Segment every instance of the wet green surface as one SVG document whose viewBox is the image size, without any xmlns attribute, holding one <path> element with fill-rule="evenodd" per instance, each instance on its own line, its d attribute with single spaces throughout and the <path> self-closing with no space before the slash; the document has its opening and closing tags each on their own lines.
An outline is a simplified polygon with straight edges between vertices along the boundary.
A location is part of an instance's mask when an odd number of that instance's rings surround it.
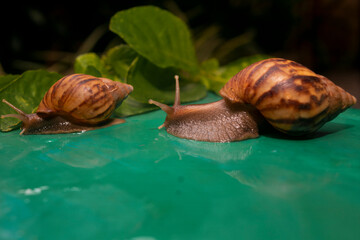
<svg viewBox="0 0 360 240">
<path fill-rule="evenodd" d="M 350 109 L 322 128 L 314 138 L 297 140 L 288 139 L 281 135 L 263 136 L 259 138 L 235 143 L 205 143 L 176 138 L 157 128 L 163 122 L 165 114 L 159 111 L 128 118 L 127 123 L 109 128 L 78 134 L 34 136 L 19 136 L 19 131 L 0 134 L 0 239 L 141 239 L 145 240 L 164 239 L 360 239 L 360 110 Z M 206 101 L 213 100 L 216 96 L 210 95 Z"/>
</svg>

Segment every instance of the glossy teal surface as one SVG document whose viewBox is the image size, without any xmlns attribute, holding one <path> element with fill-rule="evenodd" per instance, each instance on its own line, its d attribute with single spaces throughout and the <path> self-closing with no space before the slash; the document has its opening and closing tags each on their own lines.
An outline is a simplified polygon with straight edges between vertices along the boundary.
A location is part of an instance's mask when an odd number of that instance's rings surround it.
<svg viewBox="0 0 360 240">
<path fill-rule="evenodd" d="M 350 109 L 322 128 L 314 138 L 297 140 L 287 138 L 279 134 L 233 143 L 204 143 L 176 138 L 157 128 L 164 121 L 165 113 L 158 111 L 127 118 L 127 123 L 109 128 L 78 134 L 33 136 L 19 136 L 19 131 L 0 134 L 0 239 L 131 239 L 135 240 L 178 239 L 360 239 L 360 110 Z M 215 100 L 216 96 L 211 95 L 205 101 Z"/>
</svg>

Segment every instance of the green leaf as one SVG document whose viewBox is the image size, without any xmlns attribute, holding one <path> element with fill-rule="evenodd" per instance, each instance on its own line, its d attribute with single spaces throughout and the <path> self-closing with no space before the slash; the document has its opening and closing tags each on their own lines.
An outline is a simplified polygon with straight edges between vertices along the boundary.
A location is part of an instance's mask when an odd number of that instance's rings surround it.
<svg viewBox="0 0 360 240">
<path fill-rule="evenodd" d="M 173 68 L 169 68 L 163 69 L 153 64 L 146 59 L 139 56 L 133 67 L 130 71 L 128 77 L 128 83 L 134 86 L 134 90 L 131 95 L 136 100 L 143 103 L 147 103 L 149 99 L 167 103 L 173 103 L 175 92 L 175 82 L 174 77 L 178 72 Z M 182 102 L 196 101 L 206 96 L 206 88 L 202 85 L 198 83 L 188 83 L 182 79 L 180 80 L 181 88 L 181 98 Z"/>
<path fill-rule="evenodd" d="M 127 44 L 137 52 L 157 66 L 165 68 L 170 67 L 174 67 L 192 72 L 198 70 L 198 65 L 193 44 L 189 30 L 183 21 L 169 12 L 153 6 L 136 7 L 116 13 L 111 19 L 110 24 L 110 30 L 117 34 L 124 39 Z"/>
<path fill-rule="evenodd" d="M 109 73 L 119 78 L 122 82 L 126 82 L 128 73 L 132 64 L 138 55 L 136 52 L 127 45 L 119 45 L 109 50 L 102 58 Z"/>
<path fill-rule="evenodd" d="M 254 55 L 240 58 L 226 65 L 220 67 L 219 69 L 219 73 L 223 78 L 227 78 L 228 80 L 238 73 L 240 71 L 250 65 L 256 62 L 269 58 L 271 56 L 260 54 L 256 54 L 258 55 Z"/>
<path fill-rule="evenodd" d="M 207 89 L 214 91 L 221 88 L 223 84 L 224 79 L 220 76 L 219 75 L 218 70 L 219 72 L 219 63 L 217 59 L 213 58 L 205 61 L 201 63 L 200 71 L 199 73 L 195 78 L 196 80 L 196 78 L 200 79 L 200 82 L 205 85 Z"/>
<path fill-rule="evenodd" d="M 219 67 L 219 63 L 218 63 L 217 59 L 210 59 L 202 63 L 199 73 L 194 79 L 200 79 L 200 82 L 204 84 L 208 89 L 217 93 L 218 93 L 221 88 L 235 75 L 240 71 L 253 63 L 270 57 L 266 55 L 253 55 L 255 56 L 244 57 L 236 60 L 226 65 Z"/>
<path fill-rule="evenodd" d="M 124 117 L 139 114 L 157 109 L 158 109 L 158 107 L 152 104 L 142 103 L 138 101 L 131 97 L 131 95 L 124 101 L 123 101 L 121 105 L 115 110 L 114 115 L 115 116 L 120 117 Z"/>
<path fill-rule="evenodd" d="M 91 75 L 97 77 L 106 77 L 107 73 L 106 69 L 104 64 L 98 55 L 94 53 L 87 53 L 78 56 L 75 61 L 74 67 L 74 71 L 77 73 L 82 73 Z"/>
<path fill-rule="evenodd" d="M 19 75 L 15 75 L 7 74 L 9 75 L 0 76 L 0 92 L 4 89 L 10 84 L 11 84 L 12 81 L 19 77 Z"/>
<path fill-rule="evenodd" d="M 27 113 L 31 113 L 36 110 L 44 95 L 51 86 L 58 80 L 63 76 L 56 73 L 52 73 L 44 70 L 32 70 L 25 72 L 12 81 L 7 87 L 2 89 L 0 93 L 0 100 L 5 99 L 20 109 Z M 0 131 L 9 131 L 17 127 L 20 121 L 14 118 L 5 118 L 0 120 Z M 17 113 L 4 103 L 0 102 L 0 115 L 12 113 Z"/>
</svg>

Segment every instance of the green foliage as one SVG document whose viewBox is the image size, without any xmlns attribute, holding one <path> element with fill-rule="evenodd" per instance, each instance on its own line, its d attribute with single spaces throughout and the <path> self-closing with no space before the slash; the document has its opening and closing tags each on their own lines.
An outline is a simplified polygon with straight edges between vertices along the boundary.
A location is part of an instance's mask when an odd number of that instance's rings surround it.
<svg viewBox="0 0 360 240">
<path fill-rule="evenodd" d="M 99 77 L 104 77 L 133 85 L 134 91 L 115 112 L 115 116 L 127 116 L 141 113 L 156 109 L 153 105 L 148 104 L 149 99 L 170 104 L 173 103 L 175 86 L 174 81 L 174 75 L 180 75 L 181 93 L 182 102 L 196 101 L 206 96 L 207 89 L 216 92 L 235 74 L 250 64 L 267 57 L 260 55 L 239 59 L 225 66 L 219 66 L 218 59 L 210 59 L 201 63 L 196 59 L 194 47 L 189 30 L 185 23 L 177 17 L 166 11 L 153 6 L 141 6 L 119 12 L 112 17 L 110 23 L 110 30 L 120 36 L 126 43 L 110 49 L 101 56 L 94 53 L 88 53 L 78 56 L 74 64 L 74 72 L 83 73 Z M 9 75 L 0 77 L 0 99 L 4 98 L 26 112 L 34 112 L 44 94 L 56 80 L 60 79 L 60 75 L 42 70 L 37 71 L 28 71 L 21 75 Z M 7 118 L 0 120 L 0 130 L 5 131 L 13 129 L 18 123 L 16 119 Z M 5 114 L 13 112 L 6 104 L 0 104 L 0 114 Z"/>
<path fill-rule="evenodd" d="M 191 39 L 190 32 L 184 22 L 180 19 L 168 12 L 159 8 L 152 6 L 142 6 L 119 12 L 113 16 L 110 22 L 110 30 L 117 34 L 132 48 L 141 55 L 157 66 L 164 68 L 170 67 L 174 67 L 188 71 L 197 71 L 198 63 L 195 54 L 195 50 Z"/>
<path fill-rule="evenodd" d="M 174 99 L 174 91 L 175 87 L 174 80 L 174 75 L 177 75 L 178 70 L 171 68 L 167 68 L 163 69 L 158 67 L 144 58 L 139 57 L 130 72 L 128 76 L 128 83 L 134 86 L 134 90 L 131 96 L 139 101 L 143 103 L 147 103 L 150 98 L 155 99 L 153 100 L 169 103 L 173 103 Z M 189 84 L 184 84 L 181 90 L 181 94 L 182 100 L 186 102 L 190 101 L 194 101 L 204 97 L 206 94 L 206 89 L 202 85 L 194 83 Z M 190 84 L 193 87 L 189 87 Z"/>
<path fill-rule="evenodd" d="M 11 82 L 18 78 L 19 76 L 20 75 L 16 75 L 8 74 L 9 75 L 1 76 L 0 77 L 0 93 L 3 89 L 7 88 L 7 86 L 11 84 Z"/>
<path fill-rule="evenodd" d="M 61 78 L 61 75 L 43 70 L 31 70 L 25 72 L 21 75 L 16 76 L 8 85 L 0 90 L 0 100 L 5 99 L 26 113 L 30 113 L 34 112 L 41 101 L 43 97 L 46 92 L 57 80 Z M 1 131 L 9 131 L 17 127 L 20 122 L 18 119 L 12 118 L 5 118 L 0 120 L 0 127 Z M 4 103 L 0 102 L 0 115 L 12 113 L 17 113 Z"/>
<path fill-rule="evenodd" d="M 242 69 L 256 62 L 264 59 L 269 58 L 269 56 L 263 55 L 255 55 L 253 56 L 240 58 L 224 66 L 219 66 L 218 60 L 213 58 L 203 62 L 201 65 L 200 71 L 196 78 L 200 79 L 201 83 L 203 83 L 208 89 L 217 93 L 225 84 L 228 81 Z"/>
<path fill-rule="evenodd" d="M 83 54 L 76 59 L 75 66 L 75 72 L 90 74 L 101 77 L 105 77 L 130 84 L 134 87 L 134 91 L 130 95 L 115 112 L 114 116 L 127 116 L 137 114 L 156 109 L 153 105 L 148 104 L 148 100 L 150 99 L 171 104 L 174 100 L 175 90 L 175 86 L 174 75 L 178 74 L 181 69 L 177 69 L 172 67 L 164 68 L 157 66 L 145 58 L 138 54 L 127 45 L 121 45 L 109 50 L 101 58 L 93 53 Z M 181 97 L 183 102 L 196 101 L 206 96 L 206 89 L 203 84 L 181 80 Z"/>
<path fill-rule="evenodd" d="M 126 82 L 130 68 L 135 61 L 135 60 L 139 55 L 131 48 L 127 45 L 119 45 L 109 50 L 103 58 L 104 63 L 107 67 L 107 69 L 109 73 L 112 77 L 108 78 L 114 79 L 118 79 L 123 82 Z"/>
<path fill-rule="evenodd" d="M 82 73 L 95 76 L 96 77 L 101 77 L 102 75 L 106 75 L 106 72 L 104 64 L 102 60 L 94 53 L 87 53 L 77 57 L 76 61 L 74 65 L 74 71 L 78 73 Z"/>
</svg>

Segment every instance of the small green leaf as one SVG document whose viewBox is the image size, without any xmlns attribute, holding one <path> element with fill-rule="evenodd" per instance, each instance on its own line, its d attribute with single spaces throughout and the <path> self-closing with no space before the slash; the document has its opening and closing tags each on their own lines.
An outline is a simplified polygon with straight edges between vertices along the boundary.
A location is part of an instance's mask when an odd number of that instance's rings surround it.
<svg viewBox="0 0 360 240">
<path fill-rule="evenodd" d="M 219 90 L 235 75 L 243 69 L 251 64 L 264 59 L 269 58 L 269 56 L 263 55 L 253 55 L 255 56 L 244 57 L 236 60 L 226 65 L 219 67 L 218 61 L 215 59 L 210 59 L 202 63 L 199 73 L 194 79 L 200 79 L 200 82 L 204 84 L 209 90 L 213 91 L 218 94 Z"/>
<path fill-rule="evenodd" d="M 269 56 L 268 55 L 256 54 L 258 55 L 254 55 L 240 58 L 226 65 L 220 67 L 219 72 L 223 78 L 228 78 L 228 80 L 231 78 L 240 71 L 250 65 L 256 62 L 269 58 Z"/>
<path fill-rule="evenodd" d="M 131 66 L 135 59 L 138 55 L 135 51 L 128 46 L 126 45 L 119 45 L 109 50 L 102 58 L 110 74 L 115 75 L 123 82 L 126 82 L 127 76 Z"/>
<path fill-rule="evenodd" d="M 91 75 L 97 77 L 102 77 L 103 75 L 96 67 L 91 65 L 92 66 L 87 66 L 84 72 L 82 73 L 89 75 Z"/>
<path fill-rule="evenodd" d="M 175 82 L 174 77 L 178 72 L 172 68 L 165 68 L 167 69 L 160 68 L 150 62 L 146 59 L 139 56 L 132 69 L 130 70 L 128 78 L 128 83 L 134 86 L 134 90 L 131 95 L 136 100 L 143 103 L 147 103 L 149 99 L 167 103 L 173 103 L 175 92 Z M 181 79 L 180 81 L 181 87 L 181 98 L 182 102 L 196 101 L 206 96 L 206 88 L 202 84 L 194 83 L 188 83 Z"/>
<path fill-rule="evenodd" d="M 92 75 L 98 77 L 105 77 L 107 74 L 107 72 L 104 64 L 97 54 L 93 53 L 87 53 L 78 56 L 75 61 L 74 67 L 74 71 L 77 73 L 82 73 Z"/>
<path fill-rule="evenodd" d="M 25 72 L 12 81 L 7 87 L 2 89 L 0 93 L 0 100 L 5 99 L 20 109 L 27 113 L 31 113 L 36 110 L 44 95 L 47 91 L 55 82 L 61 78 L 61 75 L 43 70 L 32 70 Z M 17 127 L 20 121 L 14 118 L 5 118 L 0 120 L 0 131 L 9 131 Z M 0 115 L 3 115 L 16 112 L 4 103 L 0 102 Z"/>
<path fill-rule="evenodd" d="M 131 97 L 131 95 L 115 110 L 114 115 L 115 116 L 120 117 L 124 117 L 139 114 L 157 109 L 158 109 L 158 107 L 152 104 L 150 104 L 142 103 L 138 101 Z"/>
<path fill-rule="evenodd" d="M 217 59 L 213 58 L 211 59 L 205 60 L 205 61 L 201 63 L 200 70 L 199 74 L 195 77 L 196 80 L 200 80 L 201 83 L 204 84 L 207 89 L 215 91 L 218 88 L 214 85 L 216 85 L 220 83 L 222 86 L 222 81 L 223 81 L 218 75 L 217 77 L 217 72 L 219 69 L 219 63 Z M 221 79 L 216 79 L 219 78 Z"/>
<path fill-rule="evenodd" d="M 193 44 L 189 30 L 183 21 L 169 12 L 153 6 L 136 7 L 116 13 L 111 19 L 110 26 L 110 30 L 117 34 L 124 39 L 126 43 L 138 53 L 154 64 L 163 68 L 174 67 L 188 71 L 197 71 L 198 65 Z"/>
</svg>

